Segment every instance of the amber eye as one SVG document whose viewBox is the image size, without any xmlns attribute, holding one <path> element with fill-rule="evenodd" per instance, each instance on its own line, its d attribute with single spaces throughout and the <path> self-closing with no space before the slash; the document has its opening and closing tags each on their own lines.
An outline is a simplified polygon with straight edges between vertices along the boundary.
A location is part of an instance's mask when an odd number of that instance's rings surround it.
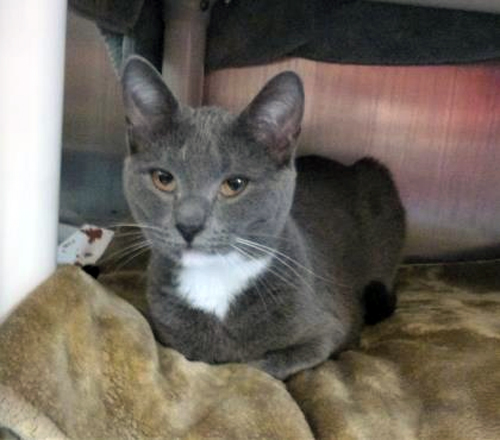
<svg viewBox="0 0 500 440">
<path fill-rule="evenodd" d="M 241 177 L 232 177 L 225 180 L 222 184 L 220 188 L 220 193 L 225 197 L 234 197 L 240 194 L 246 187 L 248 183 L 248 179 Z"/>
<path fill-rule="evenodd" d="M 172 174 L 168 172 L 159 170 L 153 170 L 151 173 L 153 184 L 160 190 L 164 192 L 172 192 L 176 189 L 176 185 L 175 180 Z"/>
</svg>

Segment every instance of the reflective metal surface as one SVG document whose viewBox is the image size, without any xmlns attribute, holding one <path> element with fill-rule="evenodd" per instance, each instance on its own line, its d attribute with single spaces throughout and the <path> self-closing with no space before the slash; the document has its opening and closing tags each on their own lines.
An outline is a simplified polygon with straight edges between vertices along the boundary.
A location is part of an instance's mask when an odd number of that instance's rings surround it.
<svg viewBox="0 0 500 440">
<path fill-rule="evenodd" d="M 500 256 L 500 64 L 426 67 L 387 67 L 339 65 L 294 59 L 266 66 L 226 70 L 213 73 L 206 79 L 205 102 L 240 110 L 271 76 L 283 70 L 293 69 L 303 77 L 306 94 L 306 109 L 300 146 L 301 153 L 318 153 L 349 163 L 364 155 L 374 156 L 388 165 L 394 174 L 408 212 L 409 226 L 407 256 L 428 259 L 455 259 Z"/>
<path fill-rule="evenodd" d="M 64 148 L 80 151 L 88 151 L 125 154 L 125 128 L 120 86 L 108 55 L 102 38 L 93 22 L 81 18 L 71 12 L 68 16 L 66 48 L 66 62 L 63 136 Z"/>
<path fill-rule="evenodd" d="M 206 30 L 210 16 L 210 10 L 215 0 L 202 2 L 198 0 L 164 0 L 164 11 L 165 29 L 162 74 L 174 95 L 183 103 L 193 106 L 199 106 L 202 100 L 204 77 L 204 62 L 206 39 Z"/>
</svg>

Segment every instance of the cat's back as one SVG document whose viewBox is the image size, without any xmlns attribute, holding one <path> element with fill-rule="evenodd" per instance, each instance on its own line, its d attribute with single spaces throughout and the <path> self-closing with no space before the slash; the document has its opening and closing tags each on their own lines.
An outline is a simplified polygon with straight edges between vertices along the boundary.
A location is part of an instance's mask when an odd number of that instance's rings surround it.
<svg viewBox="0 0 500 440">
<path fill-rule="evenodd" d="M 297 183 L 294 201 L 293 214 L 299 223 L 323 220 L 334 221 L 337 216 L 344 216 L 351 217 L 353 221 L 369 222 L 381 216 L 396 214 L 401 223 L 404 219 L 404 212 L 399 195 L 391 174 L 387 167 L 375 159 L 368 157 L 363 158 L 351 165 L 345 165 L 333 160 L 317 156 L 306 156 L 298 158 L 296 162 L 297 176 Z"/>
<path fill-rule="evenodd" d="M 384 165 L 371 158 L 364 158 L 349 166 L 344 165 L 336 161 L 316 156 L 307 156 L 297 159 L 297 184 L 293 209 L 293 216 L 299 226 L 307 235 L 310 246 L 314 248 L 314 252 L 323 255 L 330 270 L 338 269 L 339 264 L 354 277 L 379 265 L 378 261 L 384 260 L 374 275 L 383 280 L 392 277 L 392 268 L 400 258 L 405 232 L 405 218 L 403 206 L 390 172 Z"/>
<path fill-rule="evenodd" d="M 300 225 L 308 229 L 308 225 L 320 225 L 324 222 L 330 223 L 337 217 L 356 215 L 355 205 L 356 187 L 356 174 L 351 166 L 344 165 L 336 161 L 318 156 L 307 156 L 296 159 L 297 178 L 295 195 L 293 207 L 293 215 Z M 324 228 L 328 228 L 327 224 L 323 224 Z"/>
</svg>

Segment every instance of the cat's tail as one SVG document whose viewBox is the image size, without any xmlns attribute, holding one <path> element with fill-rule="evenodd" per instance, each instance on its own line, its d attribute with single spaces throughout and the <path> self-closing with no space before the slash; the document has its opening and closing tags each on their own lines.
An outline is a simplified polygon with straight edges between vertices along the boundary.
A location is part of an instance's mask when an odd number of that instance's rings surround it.
<svg viewBox="0 0 500 440">
<path fill-rule="evenodd" d="M 397 297 L 395 291 L 388 289 L 385 284 L 379 281 L 372 281 L 365 287 L 362 298 L 364 309 L 364 320 L 366 325 L 373 325 L 387 318 L 393 314 L 396 308 L 397 302 Z"/>
</svg>

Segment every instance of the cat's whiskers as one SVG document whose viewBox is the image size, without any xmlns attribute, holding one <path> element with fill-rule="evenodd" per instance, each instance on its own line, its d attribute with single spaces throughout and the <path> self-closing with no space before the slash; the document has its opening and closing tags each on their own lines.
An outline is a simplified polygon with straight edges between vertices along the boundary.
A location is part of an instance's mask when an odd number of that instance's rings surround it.
<svg viewBox="0 0 500 440">
<path fill-rule="evenodd" d="M 277 237 L 276 234 L 262 233 L 258 233 L 253 232 L 245 235 L 250 239 L 254 238 L 258 239 L 265 238 L 263 239 L 269 238 L 278 245 L 282 243 L 295 243 L 298 241 L 295 239 L 287 238 L 280 236 Z M 315 259 L 320 259 L 321 255 L 319 251 L 316 250 L 312 247 L 308 247 L 308 253 Z M 322 277 L 320 276 L 313 272 L 315 277 Z M 262 245 L 264 245 L 258 241 L 254 242 Z M 325 277 L 323 278 L 326 280 L 329 278 Z M 330 281 L 335 282 L 332 278 Z M 252 241 L 254 240 L 249 240 Z"/>
<path fill-rule="evenodd" d="M 116 222 L 118 223 L 113 223 L 105 226 L 106 228 L 113 229 L 128 228 L 132 228 L 147 229 L 162 232 L 164 231 L 164 229 L 160 227 L 146 224 L 142 223 L 134 223 Z"/>
<path fill-rule="evenodd" d="M 280 257 L 279 261 L 284 265 L 284 259 L 291 264 L 295 265 L 296 268 L 302 270 L 315 278 L 319 279 L 328 283 L 333 284 L 340 287 L 346 287 L 346 285 L 338 282 L 332 278 L 328 278 L 318 274 L 309 268 L 305 266 L 299 262 L 295 259 L 284 253 L 276 249 L 251 240 L 244 239 L 238 236 L 236 239 L 238 243 L 252 247 L 270 255 L 274 255 L 276 259 Z"/>
<path fill-rule="evenodd" d="M 125 232 L 119 231 L 115 232 L 117 240 L 126 237 L 142 237 L 147 240 L 148 240 L 151 245 L 151 241 L 157 241 L 167 246 L 171 246 L 172 242 L 167 239 L 164 235 L 165 231 L 164 228 L 159 227 L 145 224 L 137 223 L 117 223 L 106 227 L 113 228 L 136 228 L 139 230 L 133 231 L 129 231 Z M 145 234 L 145 230 L 150 230 L 153 234 L 153 240 L 150 240 Z"/>
<path fill-rule="evenodd" d="M 227 257 L 227 255 L 224 255 L 224 259 L 232 265 L 235 269 L 236 270 L 243 274 L 245 274 L 243 270 L 242 269 L 241 265 L 236 264 L 232 259 Z M 258 287 L 259 286 L 255 285 L 257 293 L 258 293 L 260 299 L 261 299 L 265 309 L 268 311 L 268 306 L 264 296 L 261 291 Z M 232 245 L 230 246 L 238 253 L 251 261 L 252 261 L 256 260 L 251 256 L 240 251 L 236 246 Z"/>
<path fill-rule="evenodd" d="M 302 281 L 311 293 L 315 293 L 314 289 L 307 281 L 304 275 L 298 272 L 286 259 L 295 264 L 300 268 L 305 268 L 305 267 L 291 258 L 282 253 L 271 248 L 245 239 L 237 238 L 236 241 L 243 245 L 257 250 L 268 256 L 272 257 L 275 261 L 279 263 L 286 269 L 296 276 L 300 281 Z M 292 286 L 296 284 L 290 281 L 288 284 Z"/>
<path fill-rule="evenodd" d="M 260 277 L 255 280 L 255 287 L 260 299 L 264 305 L 267 312 L 269 309 L 266 299 L 265 300 L 266 296 L 270 298 L 275 304 L 282 305 L 282 303 L 278 301 L 276 297 L 271 290 L 262 277 Z M 241 255 L 250 260 L 257 260 L 254 256 L 247 252 L 246 252 L 234 245 L 231 246 Z M 261 284 L 264 290 L 264 294 L 259 286 Z M 267 270 L 269 271 L 269 267 Z"/>
<path fill-rule="evenodd" d="M 290 277 L 290 268 L 286 267 L 284 268 L 288 270 L 285 272 L 281 271 L 276 267 L 269 265 L 266 270 L 284 283 L 292 288 L 297 288 L 296 281 Z M 272 258 L 277 262 L 275 255 L 271 254 L 268 251 L 264 252 L 261 250 L 257 249 L 259 251 Z M 314 293 L 310 285 L 308 285 L 300 274 L 295 273 L 295 275 L 299 277 L 299 279 L 303 280 L 307 287 Z M 240 252 L 247 252 L 249 251 L 244 251 L 240 248 L 238 248 Z M 250 248 L 254 251 L 256 250 L 255 248 Z"/>
<path fill-rule="evenodd" d="M 289 238 L 285 238 L 280 236 L 276 237 L 276 234 L 264 233 L 258 233 L 252 232 L 252 233 L 245 234 L 250 237 L 255 237 L 270 238 L 274 241 L 283 242 L 294 243 L 297 241 Z"/>
<path fill-rule="evenodd" d="M 136 231 L 122 232 L 116 232 L 115 234 L 115 238 L 120 238 L 124 237 L 135 236 L 139 237 L 140 236 L 144 236 L 144 234 L 142 230 L 134 230 Z"/>
<path fill-rule="evenodd" d="M 256 284 L 255 287 L 267 311 L 268 308 L 267 303 L 265 299 L 266 296 L 273 300 L 275 304 L 282 305 L 284 304 L 282 300 L 275 295 L 272 290 L 269 286 L 265 281 L 263 277 L 259 277 L 255 280 Z M 257 258 L 247 251 L 245 251 L 237 246 L 231 243 L 232 248 L 241 255 L 248 259 L 256 262 Z M 265 269 L 271 273 L 275 273 L 273 269 L 268 267 L 269 268 Z M 260 283 L 264 290 L 264 296 L 258 285 Z"/>
<path fill-rule="evenodd" d="M 141 247 L 138 248 L 134 251 L 133 251 L 128 255 L 132 254 L 129 258 L 116 267 L 116 271 L 118 271 L 124 267 L 132 261 L 149 250 L 149 244 L 146 244 Z"/>
<path fill-rule="evenodd" d="M 286 303 L 283 298 L 275 293 L 269 283 L 264 277 L 260 277 L 262 278 L 257 279 L 257 283 L 263 284 L 262 285 L 267 296 L 271 298 L 272 301 L 276 304 L 280 306 L 282 306 L 286 305 Z M 278 273 L 277 275 L 275 270 L 271 268 L 269 271 L 271 274 L 275 274 L 279 279 L 279 275 Z"/>
<path fill-rule="evenodd" d="M 112 261 L 116 261 L 118 265 L 120 260 L 122 260 L 132 254 L 138 250 L 141 250 L 146 248 L 149 249 L 150 245 L 150 241 L 144 238 L 145 237 L 141 237 L 131 242 L 126 246 L 114 252 L 107 256 L 103 259 L 99 261 L 99 264 L 103 264 Z"/>
<path fill-rule="evenodd" d="M 286 254 L 276 249 L 251 240 L 244 239 L 240 237 L 237 237 L 237 241 L 241 244 L 253 247 L 276 257 L 278 256 L 285 260 L 289 261 L 290 263 L 294 264 L 299 268 L 304 270 L 314 276 L 322 278 L 318 275 L 316 275 L 313 271 L 297 261 L 297 260 L 290 257 Z"/>
</svg>

